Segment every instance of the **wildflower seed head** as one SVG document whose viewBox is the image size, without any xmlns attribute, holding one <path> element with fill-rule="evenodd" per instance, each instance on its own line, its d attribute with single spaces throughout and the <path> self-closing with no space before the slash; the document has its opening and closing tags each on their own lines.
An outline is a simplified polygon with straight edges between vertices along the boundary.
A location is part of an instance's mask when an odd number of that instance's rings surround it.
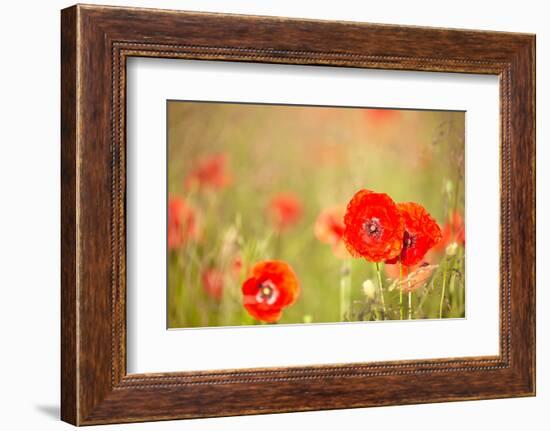
<svg viewBox="0 0 550 431">
<path fill-rule="evenodd" d="M 456 242 L 452 242 L 447 246 L 445 251 L 447 256 L 454 256 L 456 253 L 458 245 Z"/>
<path fill-rule="evenodd" d="M 372 280 L 368 279 L 363 284 L 363 292 L 366 297 L 371 300 L 373 300 L 376 296 L 376 288 Z"/>
</svg>

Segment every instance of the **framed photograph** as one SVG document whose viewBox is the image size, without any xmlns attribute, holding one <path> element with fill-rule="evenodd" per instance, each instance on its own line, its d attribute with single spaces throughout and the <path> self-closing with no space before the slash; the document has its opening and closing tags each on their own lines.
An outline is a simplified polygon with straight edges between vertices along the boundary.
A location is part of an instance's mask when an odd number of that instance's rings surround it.
<svg viewBox="0 0 550 431">
<path fill-rule="evenodd" d="M 528 396 L 535 395 L 535 35 L 80 5 L 62 10 L 62 153 L 62 420 L 82 425 Z"/>
</svg>

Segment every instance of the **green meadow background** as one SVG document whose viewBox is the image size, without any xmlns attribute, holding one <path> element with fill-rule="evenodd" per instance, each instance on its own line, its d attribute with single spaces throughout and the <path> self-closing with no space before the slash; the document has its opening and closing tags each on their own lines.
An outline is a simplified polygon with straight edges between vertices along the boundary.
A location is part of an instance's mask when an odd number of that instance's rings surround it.
<svg viewBox="0 0 550 431">
<path fill-rule="evenodd" d="M 183 198 L 195 212 L 200 228 L 199 237 L 168 253 L 168 327 L 173 328 L 261 324 L 249 316 L 242 305 L 241 287 L 248 269 L 260 260 L 275 259 L 288 261 L 300 280 L 301 292 L 297 303 L 285 309 L 279 324 L 286 324 L 374 320 L 379 316 L 380 298 L 362 288 L 366 280 L 377 283 L 374 264 L 361 259 L 341 259 L 335 256 L 330 246 L 319 241 L 314 234 L 314 224 L 320 212 L 325 208 L 346 204 L 357 190 L 364 188 L 389 194 L 395 202 L 414 201 L 424 206 L 443 228 L 454 212 L 464 216 L 464 112 L 456 112 L 288 106 L 170 101 L 168 107 L 168 195 Z M 427 262 L 435 267 L 429 278 L 411 295 L 412 318 L 438 318 L 441 307 L 444 317 L 464 317 L 464 250 L 460 243 L 452 255 L 445 254 L 445 249 L 428 254 Z M 231 183 L 220 189 L 188 190 L 185 181 L 200 159 L 213 154 L 225 154 Z M 303 212 L 298 223 L 281 233 L 272 225 L 267 208 L 270 198 L 279 192 L 294 193 L 301 201 Z M 388 319 L 399 319 L 399 289 L 395 288 L 395 278 L 381 264 Z M 220 298 L 212 297 L 204 287 L 203 273 L 213 267 L 223 275 L 223 293 Z M 342 296 L 341 280 L 350 268 L 350 294 Z M 232 262 L 236 256 L 242 261 L 243 269 L 236 274 Z M 442 300 L 443 284 L 446 289 Z"/>
</svg>

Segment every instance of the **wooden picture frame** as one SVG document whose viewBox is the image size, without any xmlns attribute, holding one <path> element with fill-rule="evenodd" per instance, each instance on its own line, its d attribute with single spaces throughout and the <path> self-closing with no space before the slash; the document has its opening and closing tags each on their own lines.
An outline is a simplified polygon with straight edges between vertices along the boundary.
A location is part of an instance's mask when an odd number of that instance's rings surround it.
<svg viewBox="0 0 550 431">
<path fill-rule="evenodd" d="M 399 26 L 110 7 L 77 5 L 62 11 L 61 40 L 62 123 L 61 172 L 62 237 L 61 416 L 64 421 L 78 425 L 330 409 L 526 396 L 535 395 L 535 35 Z M 132 56 L 350 67 L 399 70 L 455 72 L 498 75 L 500 79 L 501 159 L 500 352 L 498 356 L 277 368 L 128 375 L 126 371 L 125 270 L 125 134 L 126 60 Z"/>
</svg>

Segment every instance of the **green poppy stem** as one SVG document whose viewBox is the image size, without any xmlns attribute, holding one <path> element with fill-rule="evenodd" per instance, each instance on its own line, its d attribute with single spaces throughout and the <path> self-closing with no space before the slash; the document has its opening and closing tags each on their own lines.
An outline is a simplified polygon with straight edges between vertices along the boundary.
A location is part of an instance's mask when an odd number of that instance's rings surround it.
<svg viewBox="0 0 550 431">
<path fill-rule="evenodd" d="M 443 279 L 442 286 L 440 303 L 439 312 L 439 317 L 441 320 L 443 313 L 443 306 L 445 295 L 446 286 L 447 272 L 447 262 L 445 262 L 445 266 L 443 274 Z"/>
<path fill-rule="evenodd" d="M 400 279 L 399 286 L 399 304 L 400 316 L 400 320 L 403 320 L 403 316 L 404 312 L 403 307 L 403 269 L 402 264 L 400 258 L 399 260 L 399 270 L 400 274 L 399 281 Z"/>
<path fill-rule="evenodd" d="M 376 265 L 376 269 L 379 287 L 383 312 L 383 318 L 385 321 L 386 315 L 386 311 L 384 294 L 382 280 L 379 261 L 374 264 Z"/>
<path fill-rule="evenodd" d="M 408 320 L 412 320 L 412 292 L 413 291 L 409 290 L 408 295 Z"/>
</svg>

